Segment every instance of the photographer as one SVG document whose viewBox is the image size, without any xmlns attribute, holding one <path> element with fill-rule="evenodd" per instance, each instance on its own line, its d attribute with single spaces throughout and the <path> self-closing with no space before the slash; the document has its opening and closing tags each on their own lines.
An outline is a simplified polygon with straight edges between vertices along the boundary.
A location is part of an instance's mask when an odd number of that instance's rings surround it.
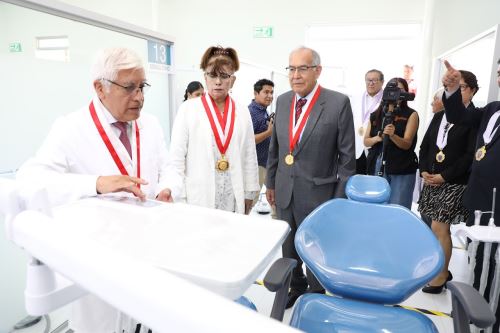
<svg viewBox="0 0 500 333">
<path fill-rule="evenodd" d="M 253 125 L 255 140 L 257 155 L 259 174 L 259 184 L 262 189 L 266 174 L 266 167 L 268 155 L 270 140 L 272 133 L 274 118 L 274 114 L 268 116 L 267 107 L 273 102 L 274 83 L 267 79 L 259 79 L 254 85 L 254 98 L 248 107 L 251 115 Z M 259 197 L 257 193 L 257 197 L 254 201 L 254 205 Z"/>
<path fill-rule="evenodd" d="M 367 174 L 384 176 L 391 186 L 391 195 L 389 203 L 398 204 L 411 209 L 413 191 L 416 177 L 416 172 L 418 164 L 417 157 L 414 151 L 416 145 L 419 120 L 417 112 L 407 106 L 407 101 L 413 99 L 414 95 L 408 93 L 408 83 L 402 78 L 392 78 L 384 90 L 383 101 L 377 110 L 371 114 L 370 119 L 364 139 L 365 146 L 370 147 L 367 159 Z"/>
</svg>

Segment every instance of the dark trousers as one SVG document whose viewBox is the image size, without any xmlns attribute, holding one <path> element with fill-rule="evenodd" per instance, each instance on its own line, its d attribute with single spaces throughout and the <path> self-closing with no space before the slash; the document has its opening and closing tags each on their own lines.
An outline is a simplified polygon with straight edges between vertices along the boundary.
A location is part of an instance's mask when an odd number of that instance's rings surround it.
<svg viewBox="0 0 500 333">
<path fill-rule="evenodd" d="M 486 287 L 483 296 L 489 303 L 490 290 L 492 287 L 492 283 L 494 272 L 496 267 L 495 256 L 497 249 L 499 243 L 492 243 L 491 250 L 489 258 L 489 264 L 488 277 Z M 478 246 L 475 259 L 476 260 L 476 264 L 474 268 L 474 276 L 473 287 L 479 291 L 480 285 L 480 281 L 482 274 L 483 267 L 484 249 L 484 244 L 482 241 Z M 493 326 L 492 332 L 499 332 L 500 324 L 500 304 L 497 304 L 495 315 L 497 319 Z M 488 225 L 489 215 L 485 214 L 481 218 L 480 225 Z M 466 224 L 470 226 L 474 224 L 474 217 L 472 212 Z"/>
<path fill-rule="evenodd" d="M 276 206 L 277 218 L 285 221 L 290 225 L 291 230 L 284 242 L 282 246 L 283 257 L 297 259 L 297 265 L 292 272 L 291 289 L 297 291 L 305 291 L 309 285 L 310 291 L 315 292 L 324 291 L 323 287 L 315 277 L 311 271 L 306 267 L 306 277 L 304 274 L 302 266 L 303 262 L 297 253 L 294 242 L 296 231 L 304 219 L 310 212 L 304 211 L 298 208 L 302 205 L 295 205 L 293 195 L 290 204 L 286 209 L 282 209 Z"/>
<path fill-rule="evenodd" d="M 364 150 L 363 152 L 359 158 L 357 159 L 356 160 L 356 174 L 367 174 L 367 160 Z"/>
</svg>

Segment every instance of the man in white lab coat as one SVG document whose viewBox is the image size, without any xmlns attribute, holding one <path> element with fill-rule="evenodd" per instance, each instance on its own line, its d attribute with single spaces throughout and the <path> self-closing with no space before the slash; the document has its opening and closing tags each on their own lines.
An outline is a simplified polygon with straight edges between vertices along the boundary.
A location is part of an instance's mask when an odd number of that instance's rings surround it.
<svg viewBox="0 0 500 333">
<path fill-rule="evenodd" d="M 18 179 L 24 183 L 47 188 L 51 204 L 58 204 L 85 197 L 114 192 L 127 192 L 141 199 L 150 198 L 169 202 L 177 194 L 171 192 L 170 188 L 178 188 L 178 184 L 168 187 L 167 152 L 162 130 L 158 121 L 151 115 L 141 114 L 145 90 L 149 87 L 141 59 L 134 51 L 123 48 L 104 49 L 97 57 L 93 70 L 93 84 L 96 94 L 88 104 L 80 110 L 64 116 L 56 121 L 49 134 L 34 158 L 27 161 L 18 172 Z M 78 333 L 114 332 L 119 312 L 93 295 L 89 295 L 76 302 L 74 306 L 70 327 Z"/>
<path fill-rule="evenodd" d="M 356 147 L 356 174 L 366 174 L 366 158 L 367 154 L 365 153 L 366 147 L 364 146 L 363 139 L 371 113 L 377 110 L 381 100 L 383 91 L 382 88 L 384 81 L 384 75 L 380 70 L 372 69 L 365 74 L 365 78 L 366 90 L 361 97 L 359 102 L 356 103 L 356 107 L 353 108 L 353 113 Z"/>
</svg>

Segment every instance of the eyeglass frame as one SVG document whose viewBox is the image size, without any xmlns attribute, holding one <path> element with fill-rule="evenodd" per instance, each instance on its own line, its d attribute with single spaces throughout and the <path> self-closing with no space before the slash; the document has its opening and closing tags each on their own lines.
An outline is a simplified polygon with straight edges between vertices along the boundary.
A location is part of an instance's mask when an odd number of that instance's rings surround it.
<svg viewBox="0 0 500 333">
<path fill-rule="evenodd" d="M 211 71 L 213 72 L 206 72 L 204 73 L 209 79 L 216 80 L 219 78 L 222 81 L 227 81 L 231 79 L 234 75 L 235 74 L 230 74 L 222 72 L 215 72 Z"/>
<path fill-rule="evenodd" d="M 365 83 L 368 84 L 372 83 L 375 84 L 382 81 L 380 78 L 375 78 L 377 79 L 365 79 Z"/>
<path fill-rule="evenodd" d="M 296 72 L 300 73 L 298 74 L 303 74 L 307 72 L 310 69 L 319 67 L 321 65 L 303 65 L 301 66 L 296 66 L 298 67 L 292 66 L 288 66 L 284 69 L 288 72 L 289 75 L 293 75 Z"/>
<path fill-rule="evenodd" d="M 467 84 L 459 84 L 459 87 L 461 91 L 463 91 L 471 87 Z"/>
<path fill-rule="evenodd" d="M 126 91 L 126 93 L 130 95 L 134 93 L 137 89 L 139 89 L 143 95 L 144 95 L 151 86 L 149 83 L 145 82 L 138 86 L 134 84 L 128 86 L 124 86 L 112 80 L 106 79 L 107 78 L 103 78 L 101 79 L 122 88 Z"/>
</svg>

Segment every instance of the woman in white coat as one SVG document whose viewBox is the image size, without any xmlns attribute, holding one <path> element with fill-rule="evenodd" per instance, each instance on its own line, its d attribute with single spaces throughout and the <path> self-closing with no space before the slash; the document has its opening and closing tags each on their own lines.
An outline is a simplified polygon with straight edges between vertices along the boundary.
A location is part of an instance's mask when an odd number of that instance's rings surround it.
<svg viewBox="0 0 500 333">
<path fill-rule="evenodd" d="M 252 122 L 247 108 L 237 105 L 228 94 L 235 81 L 234 73 L 239 69 L 239 61 L 235 49 L 218 47 L 209 47 L 203 55 L 200 66 L 204 73 L 206 84 L 206 92 L 200 97 L 188 100 L 181 105 L 175 120 L 172 132 L 170 152 L 172 165 L 178 178 L 175 183 L 184 183 L 185 201 L 190 204 L 248 214 L 254 197 L 259 190 L 257 161 Z"/>
</svg>

